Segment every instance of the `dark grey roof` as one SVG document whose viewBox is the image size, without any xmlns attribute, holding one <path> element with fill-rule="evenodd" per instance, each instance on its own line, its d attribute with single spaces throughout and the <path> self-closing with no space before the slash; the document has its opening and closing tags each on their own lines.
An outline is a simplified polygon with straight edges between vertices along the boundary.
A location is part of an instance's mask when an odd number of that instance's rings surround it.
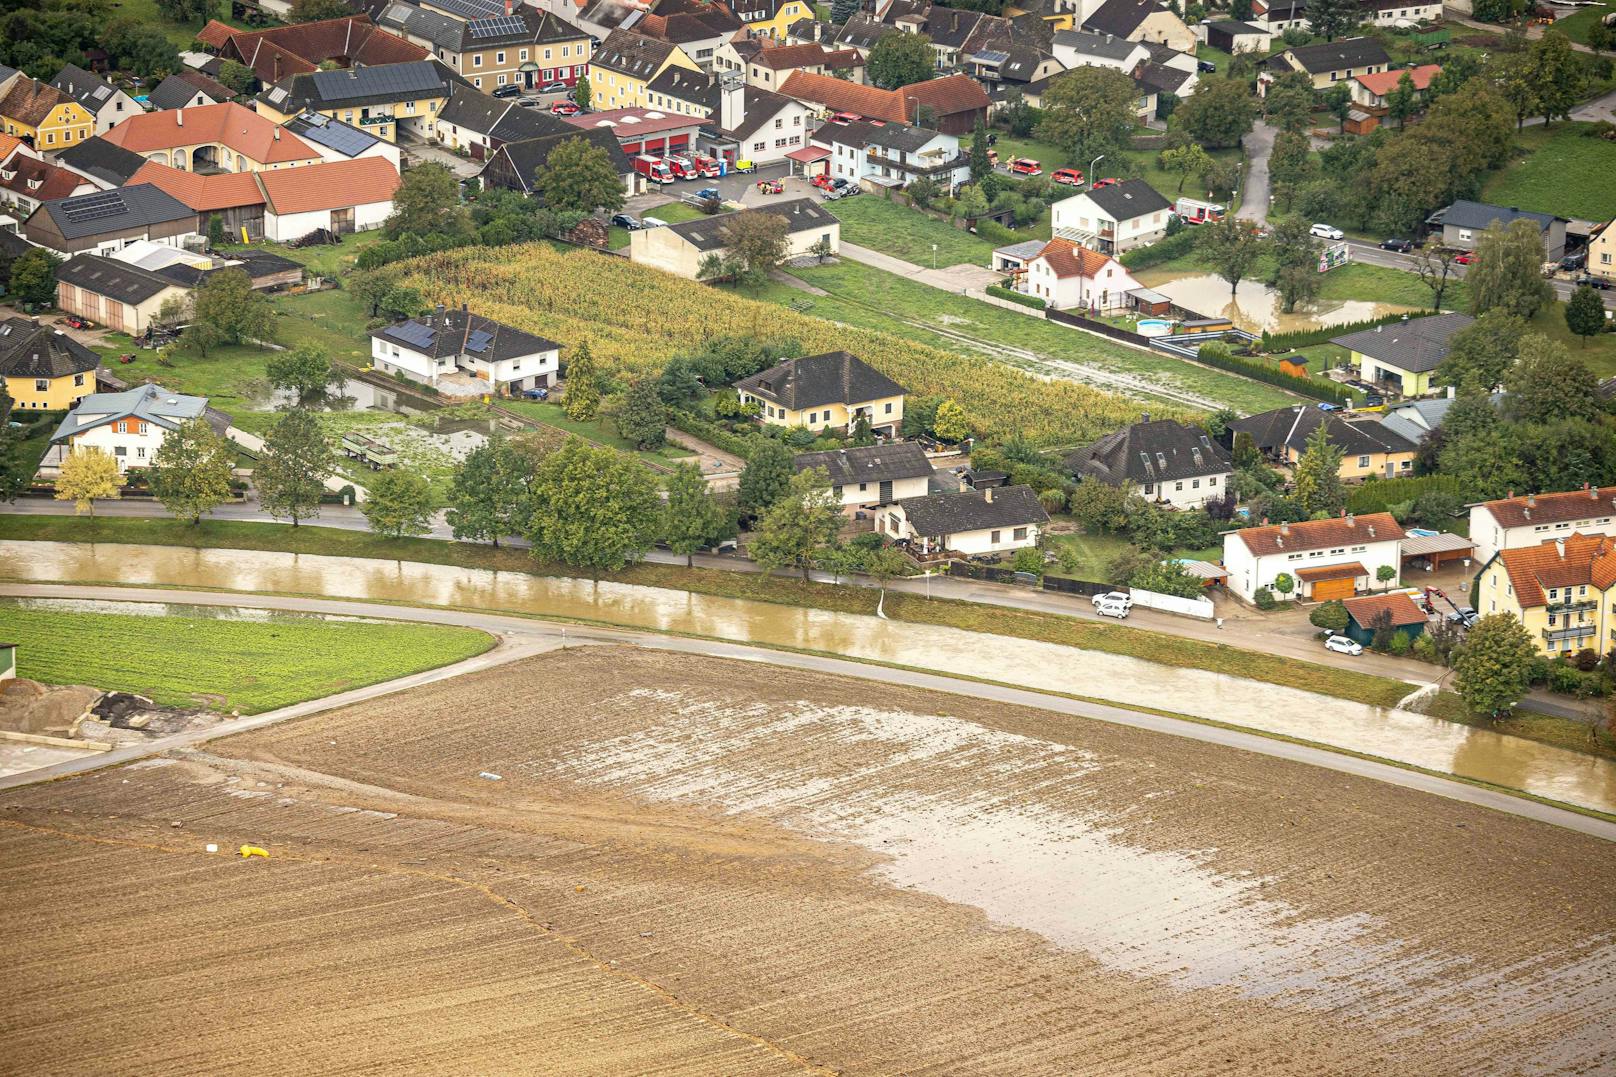
<svg viewBox="0 0 1616 1077">
<path fill-rule="evenodd" d="M 1252 35 L 1250 34 L 1266 35 L 1270 32 L 1246 22 L 1229 19 L 1227 20 L 1216 20 L 1205 23 L 1208 29 L 1214 29 L 1231 36 Z"/>
<path fill-rule="evenodd" d="M 1082 24 L 1084 29 L 1125 38 L 1151 15 L 1166 10 L 1153 0 L 1107 0 Z"/>
<path fill-rule="evenodd" d="M 633 172 L 633 167 L 615 135 L 609 129 L 599 128 L 581 129 L 573 128 L 566 132 L 509 142 L 500 147 L 484 168 L 482 175 L 489 178 L 490 169 L 496 169 L 496 174 L 503 174 L 495 165 L 507 163 L 518 184 L 515 188 L 530 194 L 534 175 L 546 162 L 550 153 L 558 146 L 572 138 L 581 137 L 606 151 L 619 175 L 625 176 Z"/>
<path fill-rule="evenodd" d="M 1467 229 L 1484 230 L 1495 222 L 1507 226 L 1516 220 L 1525 219 L 1537 221 L 1542 231 L 1546 231 L 1557 221 L 1566 220 L 1550 214 L 1520 210 L 1514 207 L 1504 207 L 1468 200 L 1457 200 L 1443 212 L 1442 221 L 1444 226 L 1451 225 Z"/>
<path fill-rule="evenodd" d="M 465 81 L 438 60 L 427 59 L 417 61 L 302 73 L 288 77 L 259 95 L 259 99 L 282 114 L 341 107 L 388 103 L 425 97 L 447 96 L 452 86 Z"/>
<path fill-rule="evenodd" d="M 799 104 L 792 99 L 758 87 L 746 86 L 743 90 L 743 117 L 741 122 L 734 130 L 720 131 L 717 126 L 719 115 L 715 100 L 714 113 L 703 126 L 736 141 L 744 141 L 762 126 L 778 115 L 782 109 Z"/>
<path fill-rule="evenodd" d="M 883 23 L 872 14 L 861 11 L 851 16 L 835 34 L 834 44 L 839 47 L 866 50 L 871 48 L 887 33 L 896 32 L 893 27 Z"/>
<path fill-rule="evenodd" d="M 1475 322 L 1470 316 L 1458 312 L 1411 319 L 1405 322 L 1388 324 L 1334 338 L 1330 342 L 1413 374 L 1434 370 L 1447 355 L 1451 336 Z"/>
<path fill-rule="evenodd" d="M 1378 40 L 1371 38 L 1355 38 L 1298 47 L 1287 50 L 1290 57 L 1306 71 L 1315 74 L 1368 66 L 1389 64 L 1390 57 Z"/>
<path fill-rule="evenodd" d="M 678 66 L 671 66 L 647 84 L 647 90 L 704 106 L 716 110 L 718 106 L 718 87 L 716 81 L 708 74 Z"/>
<path fill-rule="evenodd" d="M 837 224 L 837 218 L 819 204 L 808 198 L 799 198 L 742 211 L 701 218 L 668 226 L 674 232 L 701 251 L 715 251 L 724 247 L 723 228 L 730 220 L 743 214 L 767 214 L 781 217 L 786 220 L 789 234 Z"/>
<path fill-rule="evenodd" d="M 162 80 L 149 94 L 147 102 L 153 110 L 165 111 L 183 107 L 189 104 L 193 97 L 200 93 L 212 103 L 220 103 L 231 99 L 231 95 L 218 96 L 178 75 L 170 75 Z"/>
<path fill-rule="evenodd" d="M 845 350 L 781 361 L 771 368 L 737 382 L 736 388 L 764 398 L 793 411 L 836 403 L 852 404 L 906 394 L 905 388 Z"/>
<path fill-rule="evenodd" d="M 143 156 L 96 136 L 61 151 L 57 156 L 58 162 L 64 166 L 113 186 L 123 186 L 146 162 Z"/>
<path fill-rule="evenodd" d="M 1172 208 L 1172 203 L 1142 180 L 1130 179 L 1116 185 L 1086 192 L 1088 198 L 1108 214 L 1112 219 L 1120 222 L 1146 214 Z"/>
<path fill-rule="evenodd" d="M 498 120 L 506 111 L 517 107 L 512 100 L 496 98 L 467 86 L 456 85 L 452 90 L 448 99 L 439 111 L 436 122 L 452 125 L 485 134 L 491 131 Z"/>
<path fill-rule="evenodd" d="M 677 45 L 626 30 L 616 29 L 611 32 L 595 51 L 590 60 L 590 66 L 628 75 L 641 80 L 648 80 L 672 54 Z"/>
<path fill-rule="evenodd" d="M 196 217 L 196 212 L 152 184 L 143 183 L 114 190 L 98 192 L 44 202 L 36 212 L 47 214 L 65 239 L 80 239 Z"/>
<path fill-rule="evenodd" d="M 35 319 L 11 316 L 0 323 L 0 377 L 31 378 L 57 378 L 95 370 L 100 364 L 99 356 L 60 331 L 39 325 Z"/>
<path fill-rule="evenodd" d="M 934 5 L 927 12 L 924 32 L 934 45 L 952 49 L 961 48 L 980 22 L 985 16 L 982 12 L 950 8 Z"/>
<path fill-rule="evenodd" d="M 1115 485 L 1127 483 L 1153 484 L 1167 481 L 1225 473 L 1233 469 L 1229 454 L 1202 429 L 1170 420 L 1143 421 L 1107 435 L 1067 456 L 1067 464 L 1078 475 Z"/>
<path fill-rule="evenodd" d="M 325 147 L 350 158 L 355 158 L 383 140 L 378 137 L 344 122 L 326 117 L 318 113 L 303 113 L 285 124 L 286 129 L 308 142 Z"/>
<path fill-rule="evenodd" d="M 141 267 L 94 254 L 78 254 L 57 268 L 57 279 L 99 295 L 110 297 L 131 305 L 140 303 L 158 294 L 175 283 Z"/>
<path fill-rule="evenodd" d="M 511 101 L 511 105 L 496 122 L 488 134 L 496 142 L 509 142 L 555 135 L 567 135 L 575 132 L 579 129 L 562 119 L 544 112 L 521 107 Z"/>
<path fill-rule="evenodd" d="M 371 330 L 369 335 L 435 358 L 465 355 L 491 363 L 561 348 L 559 344 L 467 311 L 440 308 L 430 314 Z"/>
<path fill-rule="evenodd" d="M 1414 452 L 1418 447 L 1418 441 L 1410 438 L 1382 422 L 1380 417 L 1348 418 L 1337 413 L 1324 412 L 1312 405 L 1296 405 L 1247 417 L 1228 424 L 1232 431 L 1251 434 L 1256 449 L 1266 453 L 1277 453 L 1285 447 L 1301 453 L 1315 429 L 1324 425 L 1329 440 L 1349 455 Z"/>
<path fill-rule="evenodd" d="M 911 442 L 896 442 L 887 444 L 798 454 L 792 459 L 795 469 L 800 472 L 817 466 L 825 468 L 833 487 L 931 476 L 934 469 L 919 444 Z"/>
<path fill-rule="evenodd" d="M 1154 63 L 1141 63 L 1133 74 L 1134 83 L 1145 93 L 1178 93 L 1184 84 L 1195 76 L 1191 73 Z"/>
<path fill-rule="evenodd" d="M 934 538 L 971 531 L 1046 523 L 1050 519 L 1030 486 L 1020 485 L 952 493 L 939 493 L 898 501 L 912 529 L 923 537 Z"/>
<path fill-rule="evenodd" d="M 934 130 L 896 123 L 872 124 L 866 120 L 845 124 L 824 124 L 814 134 L 812 140 L 825 144 L 845 144 L 861 149 L 872 144 L 886 149 L 917 152 L 939 135 Z"/>
<path fill-rule="evenodd" d="M 411 4 L 396 3 L 389 6 L 377 21 L 381 26 L 398 30 L 402 33 L 430 41 L 435 46 L 457 51 L 465 22 L 436 11 L 430 11 Z"/>
<path fill-rule="evenodd" d="M 110 84 L 96 75 L 68 63 L 49 84 L 67 94 L 93 115 L 97 115 L 104 106 L 111 101 L 118 91 Z"/>
</svg>

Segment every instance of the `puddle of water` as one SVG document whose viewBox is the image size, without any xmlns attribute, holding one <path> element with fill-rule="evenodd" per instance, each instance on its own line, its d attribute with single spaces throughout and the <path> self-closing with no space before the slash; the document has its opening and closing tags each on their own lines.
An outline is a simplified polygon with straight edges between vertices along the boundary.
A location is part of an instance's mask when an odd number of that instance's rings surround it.
<svg viewBox="0 0 1616 1077">
<path fill-rule="evenodd" d="M 399 407 L 399 393 L 358 379 L 347 379 L 332 386 L 328 392 L 314 394 L 300 405 L 313 410 L 341 411 L 372 410 L 392 412 L 408 412 L 412 409 Z M 297 391 L 270 388 L 266 382 L 258 393 L 244 397 L 254 410 L 271 410 L 300 404 Z"/>
<path fill-rule="evenodd" d="M 1261 280 L 1242 280 L 1232 297 L 1227 281 L 1211 274 L 1185 276 L 1171 270 L 1146 271 L 1135 274 L 1141 285 L 1162 293 L 1179 305 L 1208 317 L 1228 317 L 1237 327 L 1252 331 L 1291 332 L 1351 323 L 1398 313 L 1413 312 L 1415 308 L 1383 303 L 1355 300 L 1319 302 L 1287 314 L 1283 313 L 1277 293 Z"/>
<path fill-rule="evenodd" d="M 177 547 L 0 541 L 0 577 L 39 582 L 115 581 L 130 584 L 288 593 L 542 614 L 819 651 L 946 673 L 963 670 L 998 682 L 1141 705 L 1319 742 L 1610 812 L 1616 812 L 1616 763 L 1405 711 L 1376 707 L 1200 670 L 1169 667 L 1123 656 L 962 630 L 640 586 L 392 561 L 236 550 L 195 550 Z"/>
<path fill-rule="evenodd" d="M 369 623 L 371 619 L 345 615 L 237 607 L 209 606 L 159 602 L 133 602 L 44 598 L 0 598 L 0 621 L 7 607 L 31 610 L 155 617 L 176 616 L 207 620 L 267 623 L 286 623 L 311 621 Z"/>
</svg>

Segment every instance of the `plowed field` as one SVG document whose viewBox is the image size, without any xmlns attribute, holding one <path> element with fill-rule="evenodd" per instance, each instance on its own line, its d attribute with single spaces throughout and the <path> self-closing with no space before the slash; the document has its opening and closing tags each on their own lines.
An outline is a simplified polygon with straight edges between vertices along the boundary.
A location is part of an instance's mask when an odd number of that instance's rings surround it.
<svg viewBox="0 0 1616 1077">
<path fill-rule="evenodd" d="M 0 1049 L 7 1072 L 315 1073 L 346 1072 L 1177 1074 L 1598 1073 L 1616 1066 L 1607 1005 L 1616 959 L 1616 859 L 1599 840 L 1356 778 L 1169 737 L 958 698 L 738 663 L 601 647 L 546 656 L 222 741 L 196 753 L 0 795 L 0 959 L 7 971 Z M 268 847 L 270 860 L 228 856 L 243 841 Z"/>
</svg>

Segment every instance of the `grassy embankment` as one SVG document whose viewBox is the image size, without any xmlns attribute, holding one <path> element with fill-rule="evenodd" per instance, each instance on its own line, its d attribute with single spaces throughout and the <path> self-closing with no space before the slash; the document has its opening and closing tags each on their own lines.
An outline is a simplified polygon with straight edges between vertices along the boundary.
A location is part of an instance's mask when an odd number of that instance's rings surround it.
<svg viewBox="0 0 1616 1077">
<path fill-rule="evenodd" d="M 1488 179 L 1483 188 L 1482 199 L 1493 204 L 1599 222 L 1616 217 L 1616 183 L 1610 180 L 1616 169 L 1616 143 L 1586 134 L 1594 125 L 1581 123 L 1558 123 L 1551 127 L 1533 126 L 1516 133 L 1511 159 Z"/>
<path fill-rule="evenodd" d="M 26 641 L 19 653 L 19 676 L 55 684 L 81 684 L 136 693 L 166 705 L 255 713 L 432 669 L 481 654 L 494 645 L 493 637 L 474 629 L 377 621 L 336 621 L 287 614 L 270 620 L 235 621 L 216 616 L 149 616 L 27 607 L 0 599 L 0 638 Z"/>
<path fill-rule="evenodd" d="M 1380 706 L 1392 706 L 1410 690 L 1401 680 L 1161 633 L 1050 614 L 954 600 L 889 593 L 883 610 L 889 618 L 1046 642 L 1128 656 L 1173 667 L 1199 669 Z M 0 539 L 76 542 L 123 542 L 203 548 L 229 548 L 374 558 L 546 575 L 573 575 L 566 567 L 537 563 L 524 551 L 421 539 L 387 540 L 369 533 L 306 526 L 294 530 L 281 525 L 211 520 L 196 527 L 158 519 L 51 517 L 0 517 Z M 615 581 L 727 597 L 870 615 L 879 596 L 872 589 L 806 582 L 792 578 L 641 563 L 609 577 Z M 1489 728 L 1570 749 L 1616 759 L 1616 744 L 1590 745 L 1586 727 L 1573 721 L 1535 714 L 1525 714 Z M 1444 692 L 1429 710 L 1433 716 L 1470 725 L 1488 725 L 1467 715 L 1456 695 Z"/>
</svg>

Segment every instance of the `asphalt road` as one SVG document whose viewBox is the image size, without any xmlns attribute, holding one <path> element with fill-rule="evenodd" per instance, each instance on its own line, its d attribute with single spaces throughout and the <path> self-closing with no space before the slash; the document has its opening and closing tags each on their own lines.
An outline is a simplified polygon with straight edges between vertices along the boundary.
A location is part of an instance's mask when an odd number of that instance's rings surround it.
<svg viewBox="0 0 1616 1077">
<path fill-rule="evenodd" d="M 1616 842 L 1616 824 L 1461 782 L 1308 746 L 1242 732 L 1010 687 L 961 681 L 940 675 L 721 642 L 597 628 L 581 628 L 489 613 L 371 604 L 353 601 L 160 589 L 38 584 L 0 584 L 0 596 L 154 602 L 243 607 L 391 619 L 477 628 L 501 636 L 501 646 L 475 659 L 437 670 L 171 737 L 1 778 L 0 789 L 60 778 L 267 726 L 526 657 L 572 643 L 626 644 L 692 655 L 736 659 L 996 701 L 1171 735 L 1361 776 L 1538 821 Z"/>
<path fill-rule="evenodd" d="M 1259 225 L 1266 225 L 1271 199 L 1269 164 L 1277 129 L 1259 119 L 1242 141 L 1248 164 L 1243 194 L 1237 218 L 1251 221 Z"/>
<path fill-rule="evenodd" d="M 1405 254 L 1384 250 L 1374 244 L 1349 239 L 1351 258 L 1355 262 L 1397 269 L 1412 273 L 1416 271 L 1418 259 L 1416 254 Z M 1563 301 L 1569 299 L 1577 287 L 1572 281 L 1554 277 L 1550 282 L 1558 298 Z M 1599 292 L 1607 309 L 1616 309 L 1616 288 Z M 1452 278 L 1462 280 L 1467 272 L 1468 266 L 1456 264 L 1452 266 Z"/>
</svg>

